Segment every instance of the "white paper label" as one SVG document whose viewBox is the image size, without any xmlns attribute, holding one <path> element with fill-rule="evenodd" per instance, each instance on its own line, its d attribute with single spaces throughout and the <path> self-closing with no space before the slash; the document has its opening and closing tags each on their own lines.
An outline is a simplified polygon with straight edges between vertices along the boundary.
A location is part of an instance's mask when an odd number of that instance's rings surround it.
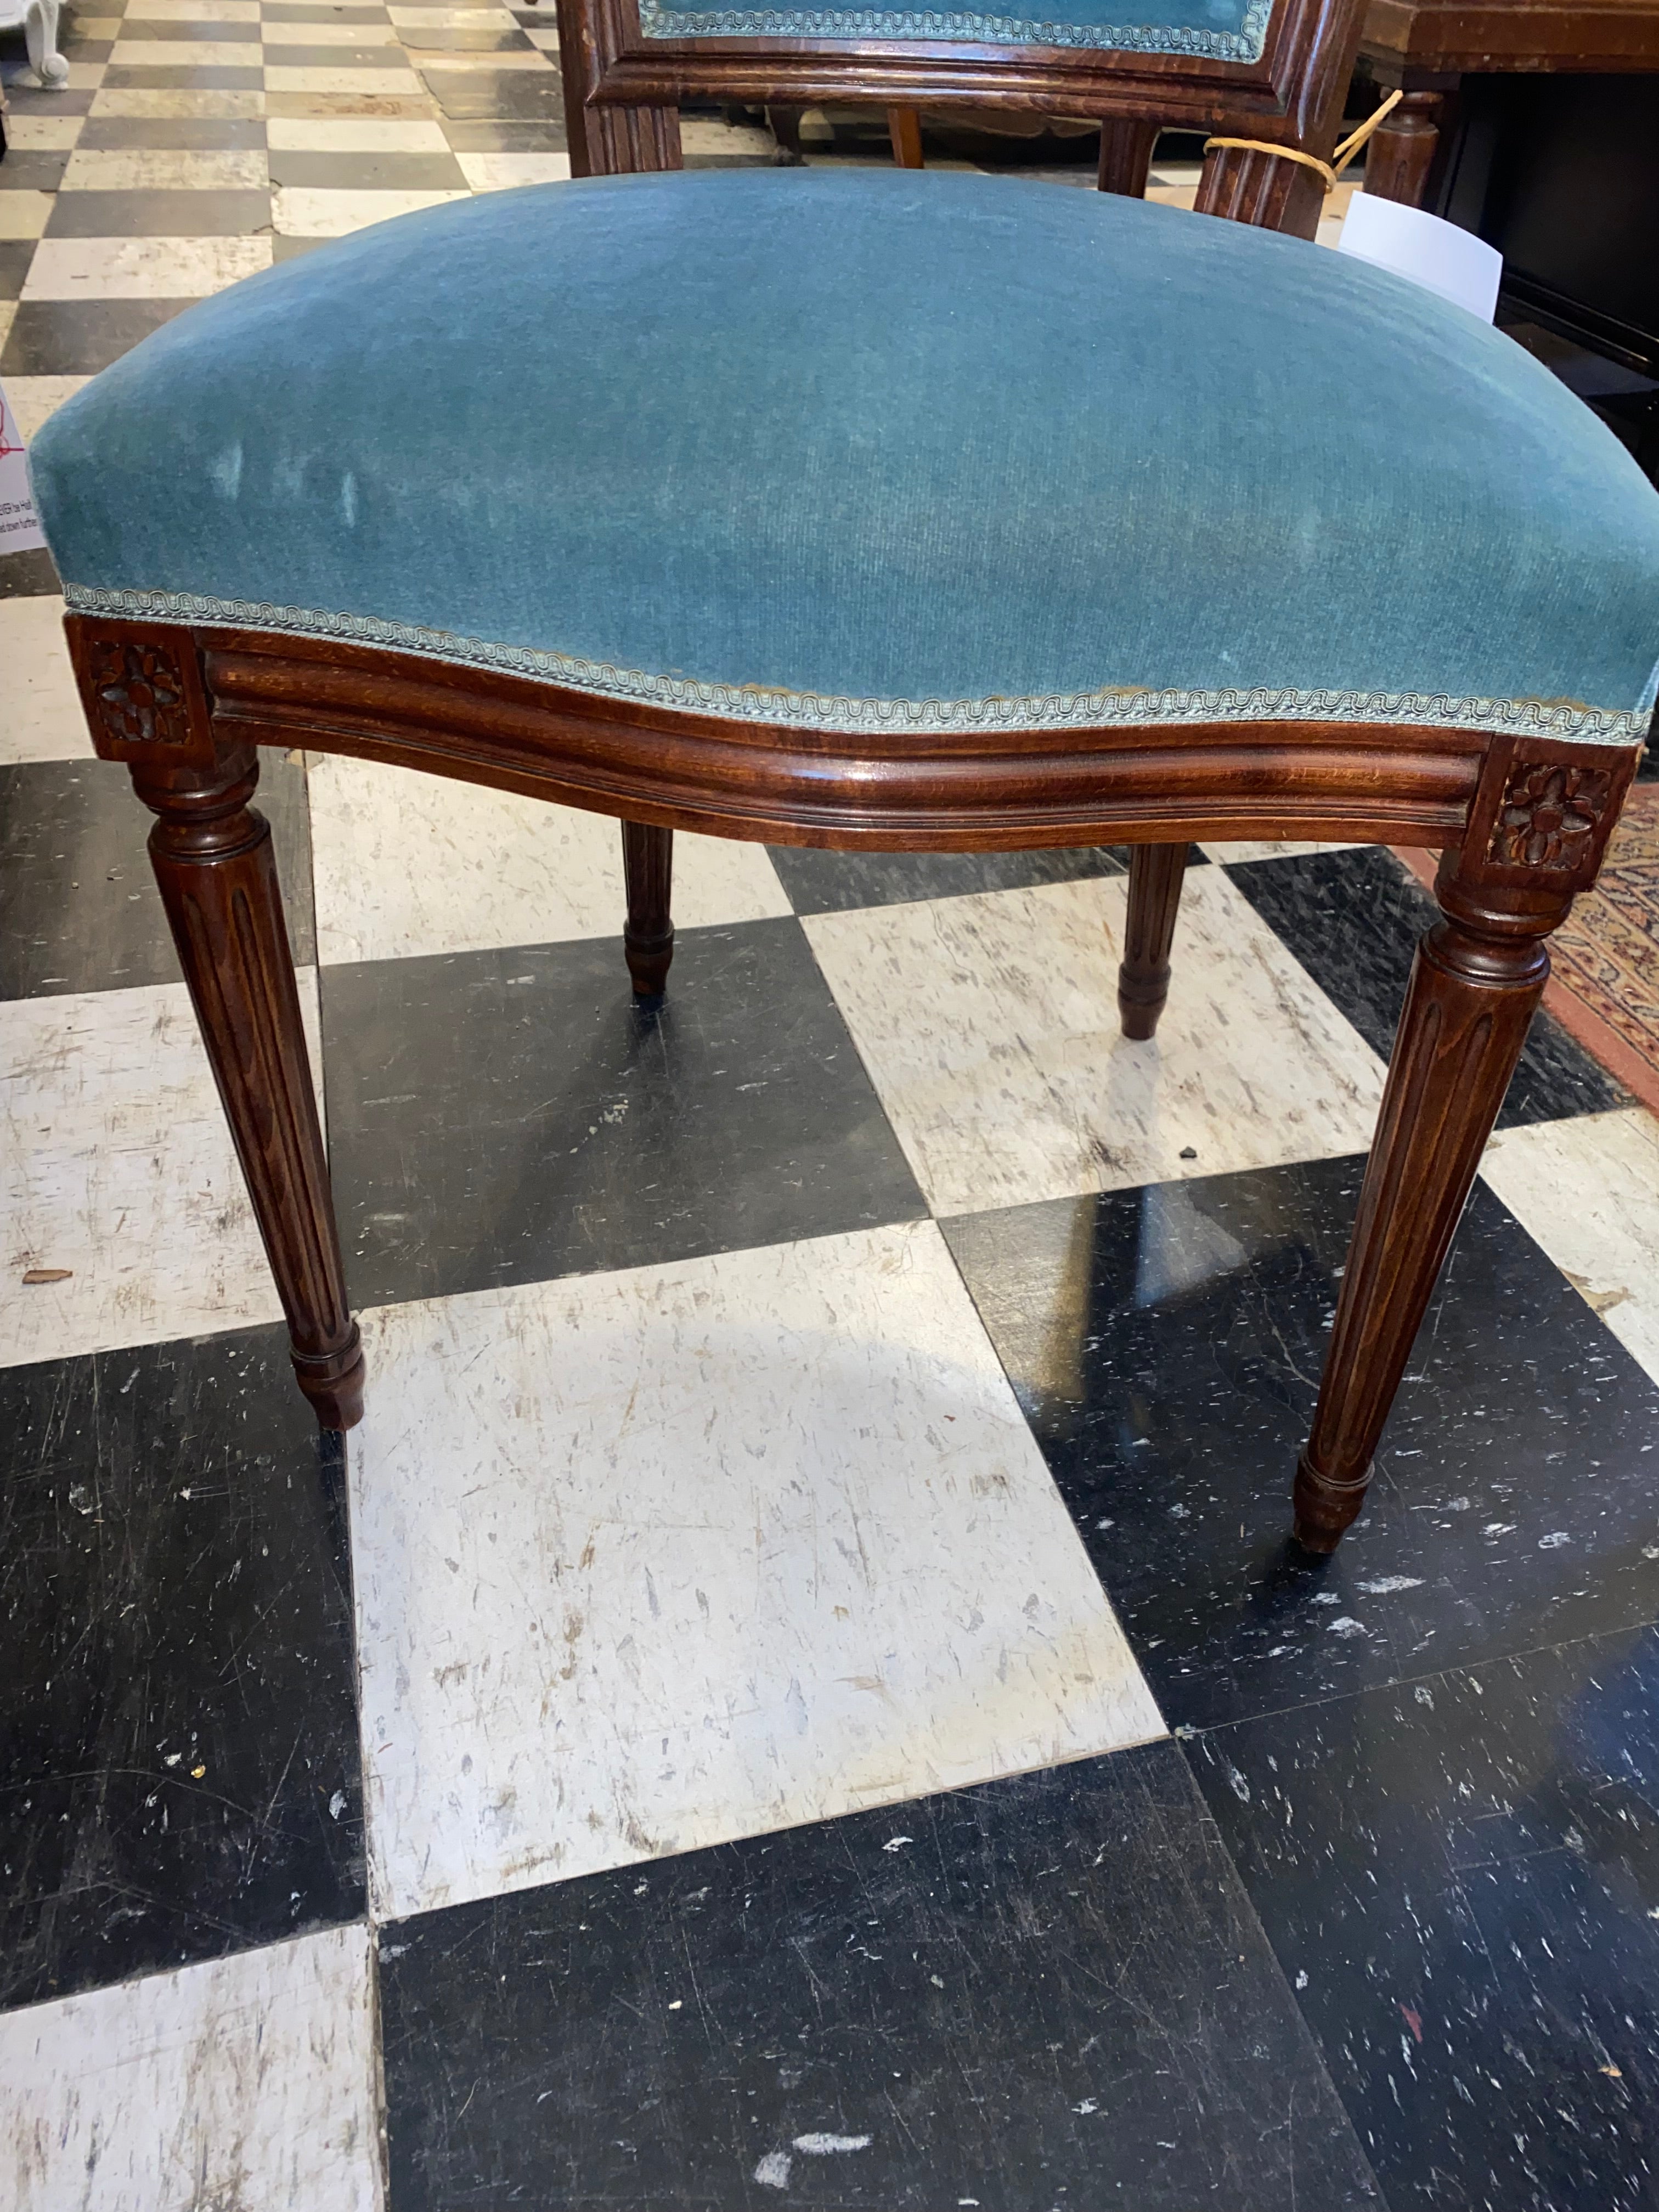
<svg viewBox="0 0 1659 2212">
<path fill-rule="evenodd" d="M 46 543 L 30 492 L 23 439 L 3 388 L 0 385 L 0 555 L 44 548 Z"/>
<path fill-rule="evenodd" d="M 1338 250 L 1389 270 L 1420 284 L 1489 322 L 1493 319 L 1503 267 L 1502 257 L 1494 247 L 1471 234 L 1421 210 L 1361 191 L 1353 194 L 1338 242 Z"/>
</svg>

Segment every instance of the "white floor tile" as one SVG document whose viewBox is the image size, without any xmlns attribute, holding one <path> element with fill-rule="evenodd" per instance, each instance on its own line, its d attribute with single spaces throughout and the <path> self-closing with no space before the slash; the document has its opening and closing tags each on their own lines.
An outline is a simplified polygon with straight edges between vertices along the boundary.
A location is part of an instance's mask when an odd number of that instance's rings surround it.
<svg viewBox="0 0 1659 2212">
<path fill-rule="evenodd" d="M 264 94 L 258 90 L 177 89 L 101 88 L 94 99 L 90 111 L 92 116 L 131 118 L 213 118 L 258 119 L 265 114 Z"/>
<path fill-rule="evenodd" d="M 184 984 L 0 1002 L 0 1155 L 3 1155 L 3 1297 L 0 1297 L 0 1365 L 9 1365 L 276 1321 L 281 1310 Z M 300 975 L 313 1066 L 318 1064 L 316 977 L 310 969 Z M 24 1285 L 21 1278 L 29 1270 L 70 1270 L 68 1279 Z"/>
<path fill-rule="evenodd" d="M 62 190 L 131 191 L 135 190 L 263 190 L 270 182 L 265 153 L 254 149 L 228 150 L 114 149 L 83 149 L 72 152 L 62 181 Z"/>
<path fill-rule="evenodd" d="M 1659 1121 L 1639 1108 L 1510 1129 L 1493 1136 L 1483 1160 L 1481 1174 L 1504 1204 L 1575 1285 L 1648 1373 L 1659 1381 Z"/>
<path fill-rule="evenodd" d="M 27 300 L 91 300 L 149 297 L 191 300 L 211 295 L 271 264 L 271 246 L 269 236 L 77 238 L 44 239 L 32 258 L 21 295 Z"/>
<path fill-rule="evenodd" d="M 0 764 L 92 757 L 93 749 L 68 655 L 63 628 L 64 602 L 56 595 L 0 599 L 0 671 L 3 671 L 4 712 L 0 714 Z M 58 383 L 57 379 L 16 380 L 6 388 L 22 420 L 19 387 L 33 383 Z"/>
<path fill-rule="evenodd" d="M 927 1222 L 830 1239 L 366 1313 L 369 1411 L 349 1448 L 373 1881 L 381 1910 L 395 1915 L 769 1830 L 1121 1747 L 1163 1732 L 1155 1707 L 935 1226 Z"/>
<path fill-rule="evenodd" d="M 620 936 L 625 909 L 619 825 L 612 819 L 397 768 L 335 757 L 316 757 L 309 777 L 319 958 L 325 963 L 454 951 L 485 945 L 555 942 L 590 936 Z M 767 853 L 759 846 L 682 834 L 675 839 L 674 912 L 678 927 L 722 924 L 787 914 L 791 908 Z"/>
<path fill-rule="evenodd" d="M 568 153 L 551 153 L 482 151 L 459 153 L 456 157 L 469 184 L 477 192 L 567 180 L 571 174 Z"/>
<path fill-rule="evenodd" d="M 948 1214 L 1365 1149 L 1370 1143 L 1384 1072 L 1379 1060 L 1218 869 L 1188 871 L 1174 945 L 1174 982 L 1157 1039 L 1133 1044 L 1121 1038 L 1115 993 L 1127 905 L 1126 879 L 1097 880 L 811 917 L 803 923 L 907 1154 L 937 1213 Z"/>
<path fill-rule="evenodd" d="M 370 95 L 420 95 L 426 90 L 420 78 L 410 70 L 397 67 L 322 67 L 265 64 L 264 82 L 267 93 L 299 93 L 345 94 L 356 98 Z"/>
<path fill-rule="evenodd" d="M 354 1925 L 0 2016 L 0 2192 L 9 2212 L 376 2212 L 381 2202 L 368 1929 Z"/>
<path fill-rule="evenodd" d="M 26 445 L 64 402 L 92 380 L 88 375 L 19 376 L 6 380 L 6 397 Z M 13 673 L 8 667 L 8 683 Z"/>
<path fill-rule="evenodd" d="M 775 143 L 769 131 L 751 126 L 731 126 L 714 118 L 683 116 L 681 122 L 682 150 L 688 155 L 747 155 L 769 159 L 775 153 Z"/>
<path fill-rule="evenodd" d="M 1323 842 L 1302 841 L 1248 841 L 1224 844 L 1206 841 L 1200 848 L 1210 860 L 1224 864 L 1242 865 L 1253 861 L 1293 857 L 1329 851 L 1357 848 L 1352 842 Z"/>
<path fill-rule="evenodd" d="M 60 150 L 76 145 L 85 118 L 78 115 L 23 114 L 8 113 L 5 124 L 8 144 L 19 151 L 41 149 Z"/>
<path fill-rule="evenodd" d="M 267 124 L 266 137 L 270 149 L 285 151 L 432 152 L 447 155 L 451 149 L 441 125 L 434 121 L 368 117 L 308 118 L 274 115 Z"/>
<path fill-rule="evenodd" d="M 40 238 L 54 204 L 54 194 L 46 191 L 16 188 L 0 191 L 0 240 L 21 240 Z"/>
<path fill-rule="evenodd" d="M 16 313 L 17 303 L 12 301 L 0 301 L 0 349 L 3 349 Z"/>
<path fill-rule="evenodd" d="M 141 0 L 142 14 L 139 19 L 147 21 L 233 22 L 258 22 L 261 12 L 259 0 Z"/>
<path fill-rule="evenodd" d="M 301 187 L 277 187 L 272 193 L 273 227 L 279 234 L 315 237 L 340 237 L 404 214 L 469 197 L 461 191 L 347 190 Z"/>
</svg>

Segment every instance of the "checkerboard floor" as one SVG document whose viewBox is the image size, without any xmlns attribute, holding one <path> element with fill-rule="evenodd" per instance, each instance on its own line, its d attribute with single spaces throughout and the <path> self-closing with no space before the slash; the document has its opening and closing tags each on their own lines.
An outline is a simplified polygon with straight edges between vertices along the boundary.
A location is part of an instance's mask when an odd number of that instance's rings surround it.
<svg viewBox="0 0 1659 2212">
<path fill-rule="evenodd" d="M 677 964 L 660 1007 L 630 999 L 614 824 L 351 761 L 268 755 L 262 775 L 293 926 L 371 1395 L 362 1430 L 321 1442 L 289 1378 L 283 1328 L 118 769 L 94 760 L 71 694 L 48 563 L 0 562 L 0 1010 L 7 1129 L 0 1567 L 0 2197 L 20 2212 L 422 2212 L 463 2206 L 1067 2208 L 1647 2207 L 1659 2096 L 1659 1142 L 1654 1122 L 1547 1018 L 1535 1029 L 1388 1434 L 1369 1512 L 1329 1563 L 1287 1550 L 1287 1507 L 1423 893 L 1383 850 L 1265 846 L 1194 850 L 1159 1040 L 1126 1045 L 1113 1001 L 1127 895 L 1121 854 L 860 858 L 679 840 Z M 155 0 L 66 21 L 67 91 L 14 83 L 0 191 L 1 369 L 26 430 L 161 320 L 251 270 L 411 205 L 566 173 L 550 15 L 486 7 Z M 765 160 L 760 133 L 691 118 L 693 160 Z"/>
</svg>

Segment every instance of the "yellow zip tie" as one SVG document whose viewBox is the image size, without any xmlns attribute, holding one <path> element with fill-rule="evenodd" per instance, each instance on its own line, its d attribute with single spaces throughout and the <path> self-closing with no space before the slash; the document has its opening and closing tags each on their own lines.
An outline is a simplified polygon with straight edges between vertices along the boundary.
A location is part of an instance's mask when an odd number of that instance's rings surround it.
<svg viewBox="0 0 1659 2212">
<path fill-rule="evenodd" d="M 1344 170 L 1383 120 L 1404 97 L 1403 90 L 1396 90 L 1386 97 L 1372 115 L 1335 148 L 1330 164 L 1293 147 L 1234 137 L 1213 137 L 1206 141 L 1204 150 L 1227 149 L 1258 151 L 1311 168 L 1323 178 L 1326 194 L 1334 189 Z"/>
</svg>

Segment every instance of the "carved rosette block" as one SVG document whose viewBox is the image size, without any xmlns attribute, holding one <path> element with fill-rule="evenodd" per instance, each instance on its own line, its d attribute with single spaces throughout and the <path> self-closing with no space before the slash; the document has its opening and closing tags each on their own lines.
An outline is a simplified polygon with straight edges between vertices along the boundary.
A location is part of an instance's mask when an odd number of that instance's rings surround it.
<svg viewBox="0 0 1659 2212">
<path fill-rule="evenodd" d="M 209 767 L 216 755 L 210 714 L 195 639 L 188 629 L 70 614 L 64 625 L 94 746 L 100 757 L 139 764 Z"/>
<path fill-rule="evenodd" d="M 1530 867 L 1577 876 L 1583 861 L 1597 849 L 1598 835 L 1613 804 L 1613 776 L 1607 769 L 1559 763 L 1540 764 L 1523 763 L 1511 769 L 1489 842 L 1486 858 L 1502 866 Z"/>
</svg>

